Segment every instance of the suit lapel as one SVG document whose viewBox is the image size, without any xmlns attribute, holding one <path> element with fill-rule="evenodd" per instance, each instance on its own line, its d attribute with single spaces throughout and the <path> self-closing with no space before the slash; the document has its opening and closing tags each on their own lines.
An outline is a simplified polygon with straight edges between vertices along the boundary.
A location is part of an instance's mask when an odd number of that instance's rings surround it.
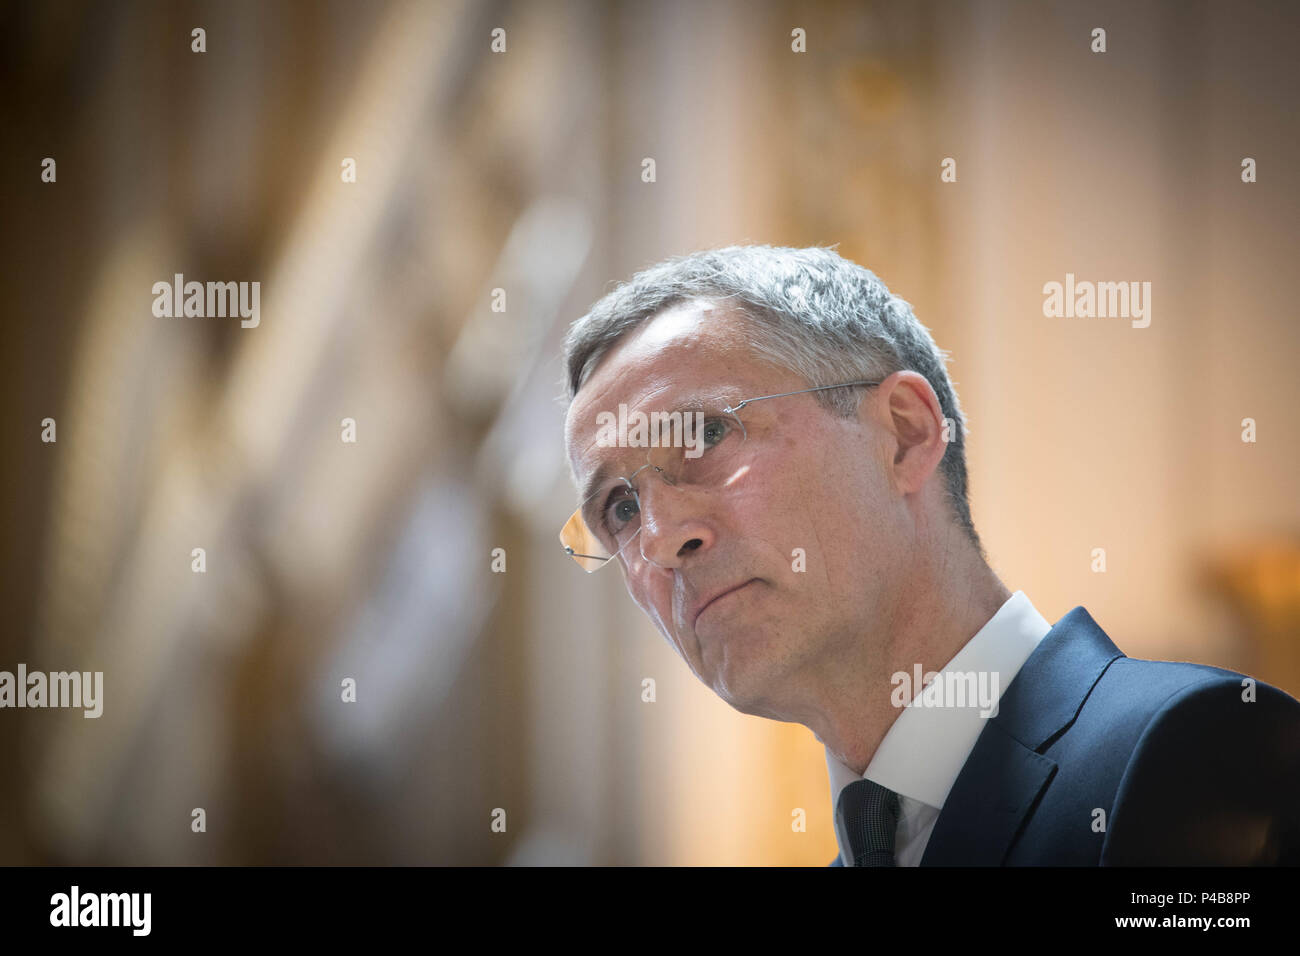
<svg viewBox="0 0 1300 956">
<path fill-rule="evenodd" d="M 1056 763 L 1031 751 L 990 723 L 982 732 L 946 800 L 944 810 L 937 819 L 921 862 L 922 866 L 999 866 L 1028 810 L 1055 772 Z"/>
<path fill-rule="evenodd" d="M 1083 607 L 1076 607 L 1061 619 L 1040 642 L 1001 697 L 997 715 L 985 726 L 945 801 L 921 861 L 920 866 L 1000 866 L 1030 810 L 1056 771 L 1056 763 L 1038 752 L 1073 721 L 1094 684 L 1113 660 L 1123 656 Z"/>
</svg>

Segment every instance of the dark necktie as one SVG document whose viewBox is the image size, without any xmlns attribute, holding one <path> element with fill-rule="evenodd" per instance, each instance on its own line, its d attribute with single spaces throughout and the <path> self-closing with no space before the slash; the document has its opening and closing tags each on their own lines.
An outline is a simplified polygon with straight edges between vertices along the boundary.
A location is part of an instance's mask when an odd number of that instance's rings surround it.
<svg viewBox="0 0 1300 956">
<path fill-rule="evenodd" d="M 895 866 L 894 852 L 895 836 L 899 813 L 899 798 L 897 793 L 865 778 L 856 781 L 843 788 L 837 801 L 836 826 L 846 841 L 853 856 L 852 866 Z"/>
</svg>

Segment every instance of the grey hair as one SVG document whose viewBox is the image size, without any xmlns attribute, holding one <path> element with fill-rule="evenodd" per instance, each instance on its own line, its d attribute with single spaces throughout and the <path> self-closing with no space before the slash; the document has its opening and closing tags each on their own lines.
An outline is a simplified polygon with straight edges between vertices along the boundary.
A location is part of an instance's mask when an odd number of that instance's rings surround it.
<svg viewBox="0 0 1300 956">
<path fill-rule="evenodd" d="M 965 456 L 966 422 L 944 365 L 949 354 L 938 348 L 926 327 L 917 320 L 907 302 L 892 294 L 874 273 L 839 256 L 831 247 L 794 248 L 746 245 L 707 250 L 666 260 L 640 272 L 605 295 L 569 328 L 564 343 L 566 378 L 570 403 L 608 350 L 628 331 L 675 303 L 699 299 L 731 305 L 753 324 L 748 344 L 759 358 L 800 375 L 811 386 L 854 380 L 880 381 L 896 370 L 910 369 L 924 376 L 934 390 L 945 417 L 953 423 L 940 467 L 954 520 L 984 556 L 970 513 Z M 857 414 L 863 387 L 812 393 L 825 409 L 846 418 Z"/>
</svg>

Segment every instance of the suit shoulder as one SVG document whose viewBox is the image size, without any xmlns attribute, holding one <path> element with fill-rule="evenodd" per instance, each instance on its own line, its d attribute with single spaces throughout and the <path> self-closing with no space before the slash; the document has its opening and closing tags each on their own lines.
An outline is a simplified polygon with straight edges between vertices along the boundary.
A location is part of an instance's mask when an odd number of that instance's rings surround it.
<svg viewBox="0 0 1300 956">
<path fill-rule="evenodd" d="M 1243 674 L 1211 665 L 1185 661 L 1153 660 L 1122 656 L 1113 661 L 1103 679 L 1131 683 L 1141 683 L 1157 691 L 1162 688 L 1172 693 L 1180 689 L 1219 684 L 1238 683 L 1249 678 Z"/>
<path fill-rule="evenodd" d="M 1265 705 L 1264 710 L 1283 715 L 1300 707 L 1300 702 L 1274 686 L 1240 673 L 1213 666 L 1189 662 L 1148 660 L 1123 656 L 1116 659 L 1097 682 L 1085 703 L 1126 711 L 1132 720 L 1153 721 L 1168 710 L 1184 721 L 1213 709 L 1229 707 L 1249 690 Z"/>
<path fill-rule="evenodd" d="M 1218 668 L 1175 662 L 1133 661 L 1150 666 L 1130 668 L 1123 681 L 1146 696 L 1147 719 L 1128 760 L 1115 799 L 1103 862 L 1230 865 L 1292 861 L 1300 846 L 1300 703 L 1280 689 L 1242 674 Z"/>
</svg>

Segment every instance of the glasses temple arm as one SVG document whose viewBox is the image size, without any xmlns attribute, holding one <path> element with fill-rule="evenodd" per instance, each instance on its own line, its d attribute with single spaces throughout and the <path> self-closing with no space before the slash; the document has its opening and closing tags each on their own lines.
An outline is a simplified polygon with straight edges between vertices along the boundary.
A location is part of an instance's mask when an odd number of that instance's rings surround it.
<svg viewBox="0 0 1300 956">
<path fill-rule="evenodd" d="M 743 400 L 735 406 L 729 406 L 723 410 L 728 413 L 733 413 L 739 410 L 749 403 L 767 399 L 835 388 L 855 386 L 872 386 L 881 384 L 880 382 L 864 381 L 851 382 L 817 387 L 789 392 L 756 397 Z"/>
</svg>

